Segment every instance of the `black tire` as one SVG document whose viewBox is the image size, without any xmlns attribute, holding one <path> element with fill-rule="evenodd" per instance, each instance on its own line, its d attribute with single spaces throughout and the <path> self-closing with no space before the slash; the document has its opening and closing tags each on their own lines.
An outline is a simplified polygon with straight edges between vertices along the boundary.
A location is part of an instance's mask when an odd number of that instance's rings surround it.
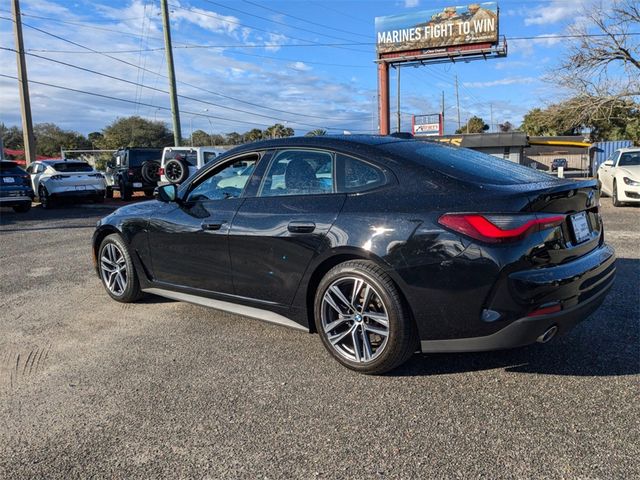
<svg viewBox="0 0 640 480">
<path fill-rule="evenodd" d="M 614 207 L 621 207 L 623 204 L 623 202 L 619 201 L 618 197 L 617 188 L 617 183 L 614 179 L 612 191 L 612 203 Z"/>
<path fill-rule="evenodd" d="M 47 190 L 45 186 L 40 186 L 38 190 L 38 194 L 39 200 L 43 209 L 51 209 L 55 207 L 54 202 Z"/>
<path fill-rule="evenodd" d="M 139 280 L 127 246 L 122 238 L 119 234 L 111 234 L 104 238 L 100 245 L 98 252 L 98 262 L 100 273 L 100 278 L 109 296 L 115 300 L 122 303 L 129 303 L 134 302 L 140 298 L 143 294 L 140 288 Z M 106 254 L 106 250 L 109 244 L 115 245 L 122 255 L 124 259 L 124 264 L 126 268 L 126 285 L 121 294 L 114 293 L 108 286 L 106 276 L 102 269 L 102 259 Z"/>
<path fill-rule="evenodd" d="M 31 207 L 31 203 L 24 203 L 26 204 L 15 206 L 14 205 L 13 210 L 17 213 L 26 213 L 30 211 Z"/>
<path fill-rule="evenodd" d="M 189 171 L 188 164 L 182 160 L 174 159 L 169 159 L 165 164 L 164 170 L 164 174 L 167 179 L 170 183 L 179 184 L 183 182 L 187 179 L 189 175 Z"/>
<path fill-rule="evenodd" d="M 371 261 L 359 260 L 353 260 L 338 265 L 330 270 L 324 277 L 317 288 L 314 305 L 314 312 L 316 328 L 327 351 L 340 363 L 350 369 L 365 374 L 381 374 L 389 371 L 399 366 L 405 362 L 413 355 L 417 348 L 418 340 L 416 327 L 407 307 L 393 281 L 381 268 Z M 386 344 L 382 343 L 377 348 L 382 350 L 373 352 L 372 361 L 357 361 L 351 360 L 342 355 L 339 350 L 332 345 L 328 338 L 329 333 L 325 333 L 322 320 L 323 310 L 332 311 L 323 300 L 329 288 L 342 280 L 347 282 L 351 279 L 360 279 L 372 288 L 376 299 L 382 306 L 388 320 L 388 327 Z M 355 320 L 345 323 L 348 330 L 356 326 Z M 367 333 L 369 349 L 372 350 L 373 343 Z M 371 307 L 360 305 L 362 313 Z M 360 325 L 367 324 L 367 320 L 360 317 Z M 366 334 L 364 328 L 360 327 L 361 336 Z"/>
<path fill-rule="evenodd" d="M 159 181 L 160 177 L 159 173 L 160 165 L 159 161 L 150 160 L 143 163 L 141 167 L 141 174 L 143 178 L 146 182 L 155 184 Z"/>
<path fill-rule="evenodd" d="M 105 190 L 105 198 L 110 199 L 114 198 L 113 197 L 113 188 L 109 186 L 107 186 Z"/>
<path fill-rule="evenodd" d="M 605 195 L 603 191 L 602 190 L 602 183 L 600 179 L 598 177 L 597 183 L 597 187 L 600 197 L 604 197 Z"/>
<path fill-rule="evenodd" d="M 119 186 L 120 198 L 123 201 L 127 201 L 131 200 L 132 194 L 131 190 L 126 186 L 125 182 L 121 179 L 119 182 Z"/>
</svg>

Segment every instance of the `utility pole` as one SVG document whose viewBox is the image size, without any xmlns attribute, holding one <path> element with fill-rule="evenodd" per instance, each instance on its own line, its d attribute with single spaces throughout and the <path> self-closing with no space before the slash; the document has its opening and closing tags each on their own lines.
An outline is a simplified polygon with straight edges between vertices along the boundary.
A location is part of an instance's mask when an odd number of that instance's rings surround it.
<svg viewBox="0 0 640 480">
<path fill-rule="evenodd" d="M 401 132 L 401 113 L 400 109 L 401 105 L 400 94 L 400 79 L 401 81 L 400 73 L 401 69 L 400 65 L 396 65 L 397 71 L 397 132 Z"/>
<path fill-rule="evenodd" d="M 168 5 L 167 0 L 161 0 L 163 25 L 166 59 L 169 81 L 169 85 L 173 126 L 174 142 L 175 146 L 180 146 L 182 141 L 179 110 L 176 86 L 175 72 L 173 58 L 170 29 Z"/>
<path fill-rule="evenodd" d="M 33 130 L 28 82 L 26 63 L 23 41 L 21 19 L 19 0 L 12 0 L 12 9 L 14 28 L 15 48 L 16 52 L 18 80 L 19 84 L 24 148 L 25 150 L 25 160 L 27 165 L 35 161 L 36 152 L 35 141 Z"/>
<path fill-rule="evenodd" d="M 456 93 L 457 113 L 457 118 L 458 130 L 462 129 L 461 128 L 460 111 L 459 99 L 458 82 L 458 77 L 456 73 L 455 78 L 455 89 Z"/>
</svg>

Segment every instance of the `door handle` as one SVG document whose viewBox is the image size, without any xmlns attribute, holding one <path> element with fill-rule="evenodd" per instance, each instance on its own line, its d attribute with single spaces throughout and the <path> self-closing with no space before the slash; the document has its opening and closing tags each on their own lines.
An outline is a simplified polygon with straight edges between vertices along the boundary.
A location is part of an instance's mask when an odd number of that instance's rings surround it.
<svg viewBox="0 0 640 480">
<path fill-rule="evenodd" d="M 288 224 L 288 231 L 294 233 L 310 233 L 315 230 L 316 226 L 314 222 L 302 221 L 293 221 Z"/>
<path fill-rule="evenodd" d="M 222 225 L 227 222 L 221 221 L 217 222 L 213 222 L 209 223 L 203 222 L 201 225 L 202 230 L 209 231 L 213 231 L 220 230 L 222 226 Z"/>
</svg>

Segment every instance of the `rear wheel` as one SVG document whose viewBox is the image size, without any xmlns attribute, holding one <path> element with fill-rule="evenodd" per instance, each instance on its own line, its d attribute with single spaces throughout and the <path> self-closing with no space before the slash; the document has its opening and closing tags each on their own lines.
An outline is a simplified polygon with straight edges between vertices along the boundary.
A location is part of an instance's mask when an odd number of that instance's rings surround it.
<svg viewBox="0 0 640 480">
<path fill-rule="evenodd" d="M 54 207 L 54 203 L 47 190 L 45 186 L 40 186 L 38 190 L 38 195 L 42 208 L 46 209 L 50 209 Z"/>
<path fill-rule="evenodd" d="M 320 283 L 316 293 L 314 309 L 316 326 L 325 347 L 336 360 L 350 369 L 367 374 L 381 374 L 401 365 L 415 352 L 417 343 L 417 334 L 415 326 L 394 283 L 384 271 L 372 262 L 359 260 L 342 263 L 330 270 Z"/>
<path fill-rule="evenodd" d="M 99 249 L 98 260 L 100 276 L 107 293 L 115 300 L 124 303 L 134 302 L 141 297 L 142 293 L 140 289 L 139 281 L 135 270 L 127 247 L 121 236 L 117 234 L 110 234 L 102 242 Z"/>
<path fill-rule="evenodd" d="M 113 188 L 108 186 L 107 186 L 105 190 L 105 198 L 109 199 L 113 198 Z"/>
<path fill-rule="evenodd" d="M 157 161 L 147 161 L 142 164 L 141 170 L 141 174 L 143 178 L 146 182 L 155 184 L 159 181 L 160 177 L 159 173 L 160 167 L 160 163 Z"/>
<path fill-rule="evenodd" d="M 619 201 L 618 197 L 617 182 L 614 180 L 612 192 L 612 202 L 613 206 L 618 207 L 622 206 L 622 202 Z"/>
</svg>

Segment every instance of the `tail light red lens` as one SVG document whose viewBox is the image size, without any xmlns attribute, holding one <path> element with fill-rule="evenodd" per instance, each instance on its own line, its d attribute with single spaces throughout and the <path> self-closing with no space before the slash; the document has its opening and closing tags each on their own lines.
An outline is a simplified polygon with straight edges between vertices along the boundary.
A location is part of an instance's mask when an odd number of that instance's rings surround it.
<svg viewBox="0 0 640 480">
<path fill-rule="evenodd" d="M 159 175 L 164 175 L 165 171 L 164 168 L 160 167 L 162 168 L 159 168 Z"/>
<path fill-rule="evenodd" d="M 563 224 L 565 215 L 546 215 L 542 214 L 520 215 L 489 214 L 465 213 L 463 214 L 446 214 L 440 217 L 438 221 L 442 225 L 457 232 L 486 243 L 505 243 L 519 240 L 534 232 L 540 231 Z"/>
<path fill-rule="evenodd" d="M 128 174 L 129 176 L 133 176 L 135 175 L 135 171 L 131 169 L 128 170 Z"/>
</svg>

